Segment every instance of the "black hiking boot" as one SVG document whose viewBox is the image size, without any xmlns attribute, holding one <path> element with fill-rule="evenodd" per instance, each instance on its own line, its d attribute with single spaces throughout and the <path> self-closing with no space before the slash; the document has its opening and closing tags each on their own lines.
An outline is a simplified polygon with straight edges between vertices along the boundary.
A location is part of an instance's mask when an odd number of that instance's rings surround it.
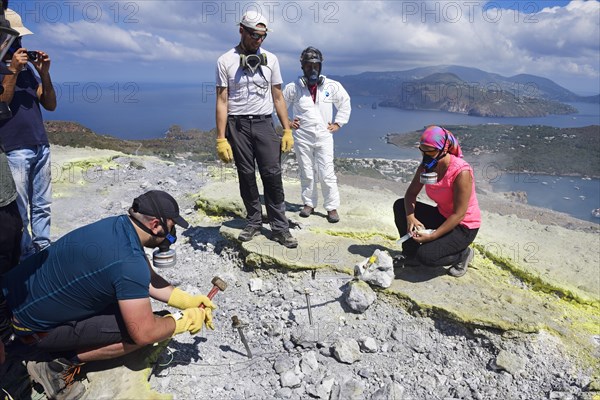
<svg viewBox="0 0 600 400">
<path fill-rule="evenodd" d="M 259 235 L 261 230 L 261 228 L 248 225 L 247 225 L 238 236 L 238 240 L 245 242 L 252 240 L 253 237 Z"/>
<path fill-rule="evenodd" d="M 76 400 L 81 398 L 85 392 L 85 387 L 81 381 L 76 381 L 75 376 L 80 373 L 81 364 L 73 364 L 64 358 L 60 358 L 49 362 L 43 362 L 31 361 L 27 363 L 27 370 L 33 380 L 42 386 L 46 395 L 49 399 L 63 400 Z"/>
<path fill-rule="evenodd" d="M 284 246 L 288 248 L 296 248 L 298 245 L 298 240 L 293 237 L 289 231 L 283 231 L 281 232 L 273 233 L 272 240 L 276 241 Z"/>
</svg>

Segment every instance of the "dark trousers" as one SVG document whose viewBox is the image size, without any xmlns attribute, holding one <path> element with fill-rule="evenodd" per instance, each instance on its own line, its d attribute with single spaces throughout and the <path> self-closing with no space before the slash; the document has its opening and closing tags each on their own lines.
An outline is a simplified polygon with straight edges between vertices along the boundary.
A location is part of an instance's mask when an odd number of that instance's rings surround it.
<svg viewBox="0 0 600 400">
<path fill-rule="evenodd" d="M 5 206 L 0 208 L 0 239 L 0 276 L 12 268 L 18 263 L 20 256 L 20 248 L 23 229 L 23 223 L 18 208 L 16 200 Z"/>
<path fill-rule="evenodd" d="M 17 264 L 21 253 L 20 249 L 23 226 L 22 220 L 19 212 L 16 200 L 5 206 L 0 208 L 0 283 L 3 274 L 7 272 Z M 1 290 L 0 288 L 0 340 L 6 341 L 12 332 L 10 328 L 10 321 L 11 315 Z"/>
<path fill-rule="evenodd" d="M 240 193 L 246 209 L 248 225 L 258 227 L 262 226 L 262 212 L 259 193 L 256 179 L 255 160 L 258 167 L 264 189 L 264 199 L 268 217 L 272 231 L 276 232 L 289 231 L 289 226 L 285 211 L 284 193 L 281 170 L 281 138 L 276 132 L 271 118 L 251 118 L 236 116 L 228 116 L 226 136 L 231 146 L 238 174 Z"/>
<path fill-rule="evenodd" d="M 462 225 L 458 225 L 453 230 L 436 240 L 422 244 L 418 243 L 411 238 L 403 243 L 403 254 L 407 257 L 415 257 L 420 264 L 434 267 L 452 265 L 460 261 L 461 253 L 474 241 L 479 229 L 470 229 Z M 428 229 L 436 229 L 444 223 L 446 219 L 439 212 L 437 208 L 420 202 L 416 202 L 414 216 Z M 408 228 L 404 203 L 404 198 L 395 201 L 394 208 L 395 224 L 401 237 L 407 233 Z"/>
</svg>

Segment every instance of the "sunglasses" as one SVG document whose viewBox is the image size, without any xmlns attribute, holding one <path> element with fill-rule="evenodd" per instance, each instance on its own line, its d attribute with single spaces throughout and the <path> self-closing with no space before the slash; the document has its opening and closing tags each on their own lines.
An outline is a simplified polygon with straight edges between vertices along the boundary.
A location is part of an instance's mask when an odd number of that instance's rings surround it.
<svg viewBox="0 0 600 400">
<path fill-rule="evenodd" d="M 267 33 L 260 35 L 262 34 L 255 33 L 257 32 L 253 30 L 244 26 L 243 27 L 244 29 L 252 39 L 256 40 L 260 40 L 264 41 L 266 39 L 267 35 Z"/>
<path fill-rule="evenodd" d="M 419 151 L 423 153 L 424 154 L 431 155 L 431 153 L 436 153 L 440 150 L 435 149 L 429 150 L 424 150 L 420 147 L 418 147 Z"/>
</svg>

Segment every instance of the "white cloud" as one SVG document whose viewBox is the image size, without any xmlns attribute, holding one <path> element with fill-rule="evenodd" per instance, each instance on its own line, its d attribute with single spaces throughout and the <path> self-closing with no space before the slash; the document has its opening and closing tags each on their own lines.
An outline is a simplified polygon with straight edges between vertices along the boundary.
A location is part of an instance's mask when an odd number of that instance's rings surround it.
<svg viewBox="0 0 600 400">
<path fill-rule="evenodd" d="M 108 57 L 115 62 L 122 60 L 130 65 L 135 61 L 197 65 L 199 70 L 212 71 L 217 57 L 240 41 L 236 24 L 244 10 L 259 7 L 266 14 L 273 29 L 263 46 L 278 55 L 284 69 L 296 71 L 300 51 L 309 44 L 318 47 L 324 52 L 327 72 L 337 75 L 369 71 L 399 70 L 428 65 L 455 64 L 474 67 L 506 75 L 529 73 L 559 79 L 566 74 L 580 80 L 599 79 L 600 51 L 600 1 L 573 1 L 565 7 L 549 7 L 530 14 L 505 9 L 485 11 L 485 1 L 423 1 L 347 1 L 325 2 L 240 2 L 172 1 L 147 1 L 134 3 L 138 8 L 128 24 L 121 15 L 118 25 L 110 18 L 94 23 L 82 20 L 70 23 L 46 23 L 35 28 L 43 38 L 43 44 L 54 50 L 91 59 Z M 122 8 L 132 2 L 120 2 Z"/>
</svg>

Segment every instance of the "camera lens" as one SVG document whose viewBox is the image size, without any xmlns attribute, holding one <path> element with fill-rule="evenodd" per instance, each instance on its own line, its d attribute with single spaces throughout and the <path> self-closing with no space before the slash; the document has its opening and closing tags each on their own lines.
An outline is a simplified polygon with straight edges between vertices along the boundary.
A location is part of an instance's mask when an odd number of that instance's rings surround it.
<svg viewBox="0 0 600 400">
<path fill-rule="evenodd" d="M 37 61 L 38 57 L 38 52 L 36 51 L 27 51 L 28 60 L 33 62 Z"/>
</svg>

